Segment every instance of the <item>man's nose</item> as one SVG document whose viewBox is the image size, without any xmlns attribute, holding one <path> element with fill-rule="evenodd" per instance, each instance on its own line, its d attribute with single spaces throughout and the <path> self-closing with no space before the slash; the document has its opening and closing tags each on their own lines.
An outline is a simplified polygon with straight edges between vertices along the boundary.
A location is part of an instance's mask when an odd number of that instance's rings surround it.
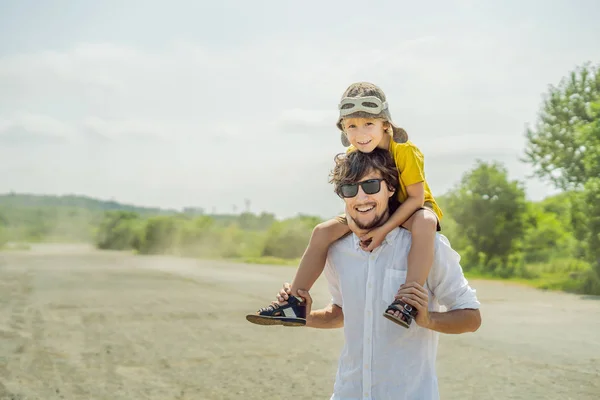
<svg viewBox="0 0 600 400">
<path fill-rule="evenodd" d="M 365 193 L 361 185 L 359 185 L 358 188 L 358 192 L 356 197 L 358 201 L 363 201 L 368 199 L 369 197 L 369 195 Z"/>
</svg>

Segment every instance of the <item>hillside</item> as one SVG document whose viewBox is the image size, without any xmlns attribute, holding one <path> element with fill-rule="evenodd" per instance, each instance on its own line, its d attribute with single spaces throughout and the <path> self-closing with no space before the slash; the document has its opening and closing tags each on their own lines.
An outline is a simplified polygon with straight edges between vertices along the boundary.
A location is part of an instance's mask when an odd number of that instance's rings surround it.
<svg viewBox="0 0 600 400">
<path fill-rule="evenodd" d="M 176 210 L 163 209 L 159 208 L 143 207 L 111 201 L 101 200 L 85 196 L 71 195 L 56 196 L 50 195 L 18 194 L 14 192 L 7 194 L 0 194 L 0 205 L 9 208 L 20 208 L 24 207 L 33 208 L 72 208 L 83 209 L 91 211 L 105 211 L 118 210 L 135 212 L 141 214 L 150 214 L 154 215 L 165 214 L 173 214 L 177 212 Z"/>
<path fill-rule="evenodd" d="M 0 195 L 0 247 L 4 241 L 66 241 L 89 242 L 93 240 L 95 230 L 107 211 L 121 211 L 134 212 L 140 216 L 163 215 L 173 215 L 178 211 L 147 207 L 142 207 L 111 201 L 105 201 L 84 196 L 70 195 L 58 196 L 10 193 Z"/>
</svg>

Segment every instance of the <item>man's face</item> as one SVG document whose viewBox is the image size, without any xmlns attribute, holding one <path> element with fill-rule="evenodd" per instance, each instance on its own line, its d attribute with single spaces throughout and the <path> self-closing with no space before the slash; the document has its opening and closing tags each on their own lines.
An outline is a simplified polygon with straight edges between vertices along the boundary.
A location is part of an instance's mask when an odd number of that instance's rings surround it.
<svg viewBox="0 0 600 400">
<path fill-rule="evenodd" d="M 394 195 L 394 191 L 389 189 L 386 181 L 380 181 L 380 188 L 377 193 L 369 194 L 365 193 L 361 185 L 358 185 L 358 191 L 355 197 L 344 197 L 346 207 L 346 211 L 360 229 L 371 229 L 384 223 L 388 217 L 388 206 L 389 198 Z M 372 170 L 360 179 L 360 182 L 363 182 L 374 179 L 381 179 L 382 176 L 379 170 Z M 370 183 L 371 189 L 376 183 Z M 370 192 L 373 190 L 366 190 Z"/>
</svg>

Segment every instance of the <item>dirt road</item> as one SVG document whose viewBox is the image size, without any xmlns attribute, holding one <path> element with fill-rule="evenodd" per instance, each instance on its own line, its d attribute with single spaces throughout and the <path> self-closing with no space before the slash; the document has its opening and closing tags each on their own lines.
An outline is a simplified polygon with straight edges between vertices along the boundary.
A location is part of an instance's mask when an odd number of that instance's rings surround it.
<svg viewBox="0 0 600 400">
<path fill-rule="evenodd" d="M 284 399 L 287 391 L 302 399 L 328 399 L 330 394 L 342 340 L 342 330 L 319 331 L 310 329 L 256 326 L 246 322 L 244 316 L 271 298 L 281 283 L 291 278 L 293 268 L 247 265 L 162 257 L 145 257 L 113 252 L 96 252 L 85 248 L 48 246 L 21 253 L 11 252 L 0 253 L 0 400 L 103 399 L 119 400 L 160 399 Z M 441 336 L 438 369 L 442 399 L 600 399 L 600 299 L 540 291 L 497 283 L 473 281 L 481 301 L 484 323 L 476 334 Z M 312 292 L 317 306 L 325 304 L 328 299 L 323 281 Z"/>
</svg>

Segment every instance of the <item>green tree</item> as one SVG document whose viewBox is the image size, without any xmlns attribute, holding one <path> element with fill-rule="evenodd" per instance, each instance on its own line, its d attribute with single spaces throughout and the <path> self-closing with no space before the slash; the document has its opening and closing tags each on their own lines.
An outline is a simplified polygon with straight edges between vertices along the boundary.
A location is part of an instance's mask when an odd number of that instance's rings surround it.
<svg viewBox="0 0 600 400">
<path fill-rule="evenodd" d="M 589 238 L 588 240 L 589 258 L 592 264 L 592 270 L 588 276 L 587 280 L 583 282 L 582 288 L 585 293 L 600 295 L 600 176 L 587 181 L 585 194 L 588 207 L 588 216 Z"/>
<path fill-rule="evenodd" d="M 588 178 L 592 177 L 595 170 L 589 163 L 598 164 L 590 160 L 589 152 L 598 147 L 598 138 L 581 127 L 597 120 L 597 116 L 591 104 L 600 100 L 600 68 L 584 65 L 571 72 L 567 78 L 562 79 L 557 87 L 551 85 L 544 99 L 535 129 L 528 129 L 526 133 L 527 140 L 524 160 L 533 166 L 536 176 L 550 181 L 558 188 L 563 190 L 580 189 L 584 186 Z"/>
<path fill-rule="evenodd" d="M 546 262 L 553 258 L 560 257 L 568 257 L 572 256 L 572 250 L 575 240 L 573 236 L 561 221 L 560 215 L 554 213 L 545 211 L 543 204 L 536 204 L 530 203 L 527 214 L 525 218 L 526 226 L 522 247 L 524 254 L 524 258 L 526 262 Z"/>
<path fill-rule="evenodd" d="M 517 181 L 509 181 L 506 168 L 499 163 L 477 161 L 475 168 L 463 175 L 460 184 L 448 195 L 448 211 L 457 223 L 457 227 L 461 235 L 465 236 L 471 247 L 471 252 L 467 255 L 466 264 L 478 264 L 487 271 L 499 273 L 501 269 L 507 269 L 512 262 L 510 257 L 516 250 L 516 246 L 523 237 L 525 228 L 524 217 L 526 210 L 525 194 L 521 183 Z"/>
<path fill-rule="evenodd" d="M 585 150 L 583 154 L 583 167 L 586 176 L 586 180 L 600 177 L 600 92 L 596 102 L 590 104 L 588 108 L 590 111 L 591 121 L 580 125 L 578 128 L 578 135 L 581 136 L 582 140 L 585 144 Z"/>
</svg>

